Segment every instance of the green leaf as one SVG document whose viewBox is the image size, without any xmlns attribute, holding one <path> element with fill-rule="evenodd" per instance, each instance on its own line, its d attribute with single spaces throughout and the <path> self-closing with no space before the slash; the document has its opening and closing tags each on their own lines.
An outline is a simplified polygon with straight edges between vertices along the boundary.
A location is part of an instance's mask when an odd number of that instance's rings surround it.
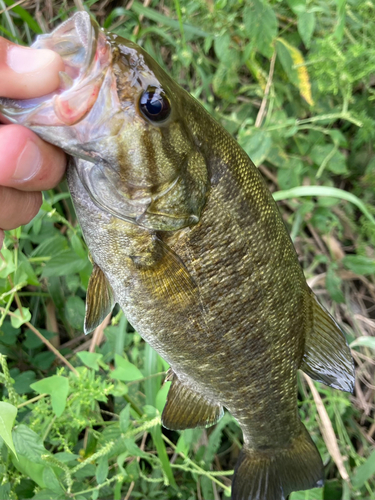
<svg viewBox="0 0 375 500">
<path fill-rule="evenodd" d="M 9 403 L 4 402 L 0 402 L 0 436 L 15 455 L 17 456 L 12 437 L 12 430 L 15 420 L 17 413 L 17 408 Z"/>
<path fill-rule="evenodd" d="M 324 488 L 312 488 L 314 489 L 304 491 L 292 492 L 289 498 L 289 500 L 323 500 L 324 496 L 323 497 L 324 492 Z"/>
<path fill-rule="evenodd" d="M 62 276 L 70 274 L 74 274 L 83 270 L 87 263 L 87 259 L 79 258 L 74 250 L 67 249 L 54 256 L 51 260 L 46 263 L 43 269 L 42 276 L 43 277 Z"/>
<path fill-rule="evenodd" d="M 13 252 L 7 249 L 3 248 L 0 253 L 2 257 L 0 257 L 0 278 L 5 278 L 15 270 L 15 266 L 13 258 Z"/>
<path fill-rule="evenodd" d="M 272 197 L 277 201 L 286 199 L 297 198 L 305 196 L 321 196 L 336 197 L 350 202 L 359 208 L 366 217 L 375 225 L 375 220 L 361 200 L 353 194 L 337 188 L 324 186 L 300 186 L 289 190 L 274 192 Z"/>
<path fill-rule="evenodd" d="M 348 255 L 343 258 L 343 265 L 348 269 L 359 275 L 367 275 L 375 273 L 375 260 L 371 258 L 365 256 L 359 255 Z"/>
<path fill-rule="evenodd" d="M 100 370 L 99 369 L 98 361 L 103 357 L 103 355 L 98 353 L 93 353 L 85 351 L 82 351 L 77 353 L 78 358 L 88 367 L 95 370 L 96 371 Z"/>
<path fill-rule="evenodd" d="M 251 0 L 244 11 L 244 21 L 246 32 L 249 37 L 252 44 L 254 44 L 260 53 L 269 58 L 272 56 L 273 50 L 272 44 L 277 35 L 278 23 L 276 15 L 271 6 L 265 0 Z"/>
<path fill-rule="evenodd" d="M 120 429 L 122 433 L 126 432 L 129 426 L 130 422 L 130 404 L 127 404 L 120 413 L 119 415 L 119 419 Z"/>
<path fill-rule="evenodd" d="M 163 385 L 159 390 L 156 396 L 156 401 L 155 403 L 156 407 L 161 414 L 164 408 L 171 383 L 172 382 L 168 381 L 163 384 Z"/>
<path fill-rule="evenodd" d="M 46 393 L 50 395 L 51 397 L 52 408 L 56 416 L 60 417 L 65 409 L 67 397 L 69 392 L 69 380 L 65 377 L 54 375 L 53 376 L 46 378 L 35 383 L 30 386 L 32 389 L 40 394 Z"/>
<path fill-rule="evenodd" d="M 351 348 L 360 346 L 367 347 L 371 348 L 375 350 L 375 337 L 367 336 L 361 336 L 352 342 L 350 345 Z"/>
<path fill-rule="evenodd" d="M 111 373 L 111 377 L 118 380 L 123 381 L 131 381 L 138 380 L 144 378 L 143 374 L 140 371 L 136 366 L 117 354 L 115 356 L 115 364 L 116 368 Z"/>
<path fill-rule="evenodd" d="M 269 134 L 261 130 L 255 129 L 251 129 L 251 131 L 244 134 L 239 136 L 239 142 L 240 144 L 249 156 L 255 165 L 258 166 L 265 160 L 272 146 L 272 142 L 271 138 Z"/>
<path fill-rule="evenodd" d="M 342 279 L 337 275 L 336 270 L 337 266 L 331 265 L 328 269 L 326 274 L 326 278 L 325 282 L 327 290 L 334 301 L 338 303 L 344 303 L 345 299 L 343 293 L 341 289 L 342 283 Z"/>
<path fill-rule="evenodd" d="M 66 318 L 72 327 L 77 330 L 82 330 L 84 321 L 85 313 L 85 303 L 80 297 L 76 296 L 70 296 L 65 304 L 65 314 Z"/>
<path fill-rule="evenodd" d="M 35 33 L 39 34 L 43 33 L 39 25 L 29 13 L 21 7 L 17 5 L 14 6 L 15 2 L 12 0 L 4 0 L 4 1 L 8 6 L 12 6 L 12 11 L 20 17 Z"/>
<path fill-rule="evenodd" d="M 102 484 L 107 478 L 109 469 L 108 464 L 108 456 L 104 456 L 99 459 L 98 466 L 97 466 L 95 474 L 96 478 L 98 484 Z"/>
<path fill-rule="evenodd" d="M 19 394 L 23 394 L 27 393 L 32 392 L 31 386 L 29 385 L 36 381 L 35 380 L 36 376 L 34 371 L 28 370 L 24 372 L 23 372 L 17 376 L 13 377 L 15 382 L 14 387 L 15 391 Z"/>
<path fill-rule="evenodd" d="M 42 454 L 49 454 L 43 445 L 41 437 L 39 436 L 32 430 L 24 424 L 19 424 L 13 431 L 12 436 L 13 434 L 14 445 L 18 456 L 22 456 L 26 458 L 30 461 L 34 463 L 41 464 L 45 464 L 41 458 Z"/>
<path fill-rule="evenodd" d="M 30 321 L 31 317 L 31 314 L 28 308 L 24 307 L 22 307 L 22 317 L 19 309 L 17 309 L 14 313 L 16 317 L 12 316 L 11 317 L 11 323 L 14 328 L 18 328 L 23 324 Z"/>
<path fill-rule="evenodd" d="M 375 473 L 375 450 L 369 457 L 356 471 L 352 479 L 352 483 L 353 487 L 357 489 L 362 487 L 368 479 L 370 479 Z"/>
<path fill-rule="evenodd" d="M 300 35 L 302 40 L 307 48 L 309 49 L 312 36 L 315 28 L 316 20 L 314 12 L 308 12 L 304 11 L 306 12 L 301 12 L 298 16 L 298 31 Z"/>
</svg>

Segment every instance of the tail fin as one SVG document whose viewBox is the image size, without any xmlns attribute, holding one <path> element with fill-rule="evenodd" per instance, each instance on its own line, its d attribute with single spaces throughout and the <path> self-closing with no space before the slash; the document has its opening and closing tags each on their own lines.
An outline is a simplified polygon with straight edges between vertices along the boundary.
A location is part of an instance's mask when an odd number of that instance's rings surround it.
<svg viewBox="0 0 375 500">
<path fill-rule="evenodd" d="M 244 447 L 237 462 L 232 487 L 232 500 L 284 500 L 293 491 L 303 490 L 323 486 L 323 466 L 321 458 L 305 427 L 301 424 L 301 434 L 294 439 L 290 447 L 283 449 L 271 449 L 263 450 L 251 449 Z"/>
</svg>

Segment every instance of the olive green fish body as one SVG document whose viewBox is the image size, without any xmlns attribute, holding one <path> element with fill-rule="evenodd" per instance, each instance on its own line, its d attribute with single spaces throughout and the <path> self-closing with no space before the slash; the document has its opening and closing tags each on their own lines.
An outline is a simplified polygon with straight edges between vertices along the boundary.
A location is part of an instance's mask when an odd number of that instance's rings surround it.
<svg viewBox="0 0 375 500">
<path fill-rule="evenodd" d="M 292 491 L 319 486 L 322 481 L 322 461 L 299 417 L 297 405 L 297 370 L 301 369 L 315 379 L 342 390 L 352 391 L 354 381 L 352 357 L 342 332 L 331 316 L 321 307 L 307 285 L 292 244 L 276 205 L 259 172 L 234 139 L 184 90 L 180 87 L 138 46 L 115 35 L 100 31 L 85 13 L 78 13 L 50 34 L 38 38 L 35 46 L 59 51 L 67 65 L 60 90 L 45 99 L 19 103 L 0 99 L 0 110 L 13 121 L 25 124 L 47 140 L 62 147 L 73 156 L 68 171 L 69 186 L 77 213 L 94 265 L 87 292 L 85 330 L 92 331 L 118 302 L 135 328 L 172 366 L 167 378 L 172 381 L 162 419 L 163 425 L 171 429 L 206 427 L 218 421 L 226 407 L 238 421 L 243 431 L 244 443 L 235 471 L 232 500 L 282 500 Z"/>
</svg>

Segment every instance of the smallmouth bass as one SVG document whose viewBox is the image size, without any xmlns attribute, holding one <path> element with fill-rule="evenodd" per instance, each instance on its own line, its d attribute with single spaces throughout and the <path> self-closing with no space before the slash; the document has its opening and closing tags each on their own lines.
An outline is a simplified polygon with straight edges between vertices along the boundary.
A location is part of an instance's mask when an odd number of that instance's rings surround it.
<svg viewBox="0 0 375 500">
<path fill-rule="evenodd" d="M 100 29 L 87 13 L 79 12 L 47 35 L 39 36 L 32 47 L 53 49 L 61 55 L 65 63 L 59 90 L 43 98 L 21 101 L 0 99 L 0 112 L 13 122 L 27 126 L 47 141 L 63 148 L 71 157 L 67 175 L 75 209 L 94 263 L 87 294 L 85 332 L 93 331 L 118 302 L 133 326 L 172 366 L 168 377 L 172 382 L 161 420 L 166 428 L 178 430 L 214 425 L 221 417 L 225 406 L 237 420 L 243 431 L 244 445 L 234 472 L 232 500 L 283 500 L 292 492 L 322 485 L 323 467 L 320 456 L 298 415 L 296 374 L 299 368 L 314 379 L 338 389 L 352 392 L 354 384 L 354 366 L 344 335 L 335 321 L 323 308 L 307 285 L 293 246 L 275 203 L 260 173 L 234 139 L 138 45 Z"/>
</svg>

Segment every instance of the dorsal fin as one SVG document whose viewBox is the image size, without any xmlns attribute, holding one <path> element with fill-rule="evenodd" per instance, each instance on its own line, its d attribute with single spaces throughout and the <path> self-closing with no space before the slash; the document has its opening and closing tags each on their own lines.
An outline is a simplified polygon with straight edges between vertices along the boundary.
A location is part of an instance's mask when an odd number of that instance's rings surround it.
<svg viewBox="0 0 375 500">
<path fill-rule="evenodd" d="M 310 298 L 313 310 L 313 327 L 305 339 L 305 349 L 303 359 L 300 368 L 313 379 L 331 387 L 348 392 L 353 392 L 355 379 L 354 370 L 354 365 L 350 350 L 342 330 L 332 317 L 318 302 L 314 293 L 310 291 Z"/>
<path fill-rule="evenodd" d="M 105 318 L 112 310 L 115 304 L 112 289 L 108 281 L 103 272 L 98 265 L 94 263 L 92 273 L 89 280 L 86 299 L 86 309 L 84 325 L 84 330 L 85 334 L 89 333 L 99 326 Z"/>
<path fill-rule="evenodd" d="M 181 382 L 174 373 L 170 372 L 166 380 L 173 380 L 167 396 L 167 401 L 162 414 L 162 422 L 163 426 L 171 430 L 180 430 L 199 427 L 208 427 L 215 424 L 220 420 L 224 413 L 223 407 L 219 404 L 210 400 L 204 396 L 188 386 L 187 382 Z"/>
</svg>

